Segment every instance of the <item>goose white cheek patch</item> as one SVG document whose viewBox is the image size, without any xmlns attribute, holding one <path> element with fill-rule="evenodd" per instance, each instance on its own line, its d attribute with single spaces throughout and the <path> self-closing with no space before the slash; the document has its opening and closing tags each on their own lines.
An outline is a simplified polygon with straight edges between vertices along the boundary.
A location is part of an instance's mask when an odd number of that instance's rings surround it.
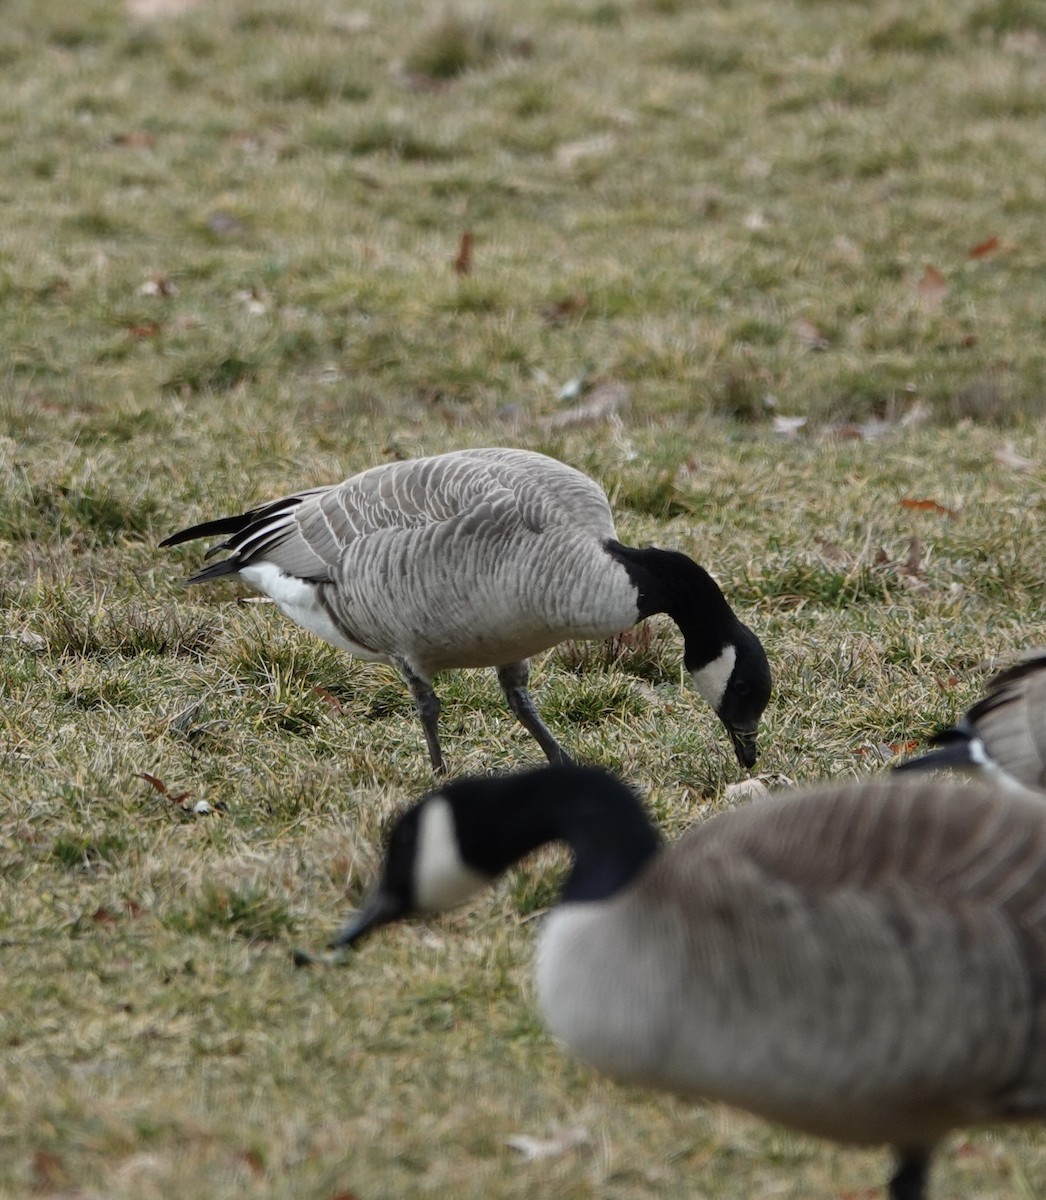
<svg viewBox="0 0 1046 1200">
<path fill-rule="evenodd" d="M 729 644 L 722 651 L 718 657 L 704 666 L 693 671 L 691 676 L 695 689 L 709 703 L 713 709 L 718 710 L 732 674 L 736 660 L 736 648 Z"/>
<path fill-rule="evenodd" d="M 416 907 L 421 911 L 439 912 L 452 908 L 466 900 L 490 881 L 486 877 L 468 867 L 462 859 L 455 834 L 453 818 L 449 803 L 435 796 L 426 803 L 419 825 L 417 854 L 415 863 L 414 896 Z"/>
</svg>

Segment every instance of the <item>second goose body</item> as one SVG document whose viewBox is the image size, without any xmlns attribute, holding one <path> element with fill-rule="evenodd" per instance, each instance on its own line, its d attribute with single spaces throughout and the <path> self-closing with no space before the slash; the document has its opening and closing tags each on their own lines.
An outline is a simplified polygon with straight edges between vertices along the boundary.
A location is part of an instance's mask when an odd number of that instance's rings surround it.
<svg viewBox="0 0 1046 1200">
<path fill-rule="evenodd" d="M 354 944 L 379 925 L 413 914 L 446 910 L 546 841 L 566 841 L 575 856 L 573 869 L 541 932 L 536 967 L 536 1000 L 548 1027 L 576 1054 L 614 1078 L 726 1102 L 815 1135 L 858 1144 L 888 1144 L 898 1156 L 890 1200 L 923 1200 L 932 1150 L 946 1132 L 962 1125 L 1046 1117 L 1046 806 L 1028 797 L 1006 795 L 957 780 L 879 780 L 772 797 L 714 817 L 664 849 L 633 793 L 612 777 L 590 768 L 556 767 L 493 779 L 460 779 L 423 798 L 393 826 L 381 877 L 336 944 Z"/>
<path fill-rule="evenodd" d="M 553 761 L 563 754 L 539 716 L 527 690 L 529 657 L 564 640 L 607 637 L 657 612 L 669 613 L 684 634 L 684 663 L 699 693 L 712 705 L 729 731 L 739 761 L 749 768 L 755 763 L 757 723 L 771 693 L 769 667 L 759 639 L 739 621 L 709 573 L 680 552 L 625 547 L 618 542 L 609 503 L 601 488 L 583 473 L 547 456 L 511 448 L 460 451 L 373 467 L 334 486 L 312 489 L 175 533 L 162 546 L 202 537 L 224 537 L 207 555 L 227 550 L 227 557 L 191 576 L 190 583 L 237 576 L 272 598 L 289 618 L 353 655 L 397 665 L 411 687 L 435 770 L 444 769 L 437 725 L 440 705 L 432 686 L 433 675 L 448 668 L 493 666 L 512 710 Z"/>
<path fill-rule="evenodd" d="M 935 749 L 901 764 L 896 771 L 914 772 L 948 768 L 971 772 L 1006 790 L 1046 795 L 1046 649 L 1037 649 L 1028 652 L 1018 661 L 992 678 L 983 697 L 974 704 L 954 726 L 944 729 L 931 739 Z"/>
</svg>

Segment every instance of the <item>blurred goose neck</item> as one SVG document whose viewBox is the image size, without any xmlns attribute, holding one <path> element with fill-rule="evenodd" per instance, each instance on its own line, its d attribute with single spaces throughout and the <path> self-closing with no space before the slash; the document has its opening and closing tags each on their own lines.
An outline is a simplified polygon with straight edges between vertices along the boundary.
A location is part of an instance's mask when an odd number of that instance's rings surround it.
<svg viewBox="0 0 1046 1200">
<path fill-rule="evenodd" d="M 493 788 L 490 780 L 475 781 L 476 787 L 452 796 L 451 787 L 442 792 L 454 805 L 460 854 L 465 862 L 492 878 L 541 845 L 559 841 L 568 845 L 575 860 L 561 897 L 565 901 L 593 901 L 608 898 L 627 886 L 662 848 L 660 839 L 634 792 L 608 773 L 595 768 L 566 766 L 551 770 L 543 768 L 504 777 Z"/>
</svg>

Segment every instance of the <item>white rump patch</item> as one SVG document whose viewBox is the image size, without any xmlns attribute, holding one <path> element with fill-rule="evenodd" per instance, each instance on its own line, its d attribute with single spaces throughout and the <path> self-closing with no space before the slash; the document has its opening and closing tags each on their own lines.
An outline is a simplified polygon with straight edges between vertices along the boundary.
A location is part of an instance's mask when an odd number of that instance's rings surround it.
<svg viewBox="0 0 1046 1200">
<path fill-rule="evenodd" d="M 462 860 L 455 831 L 452 811 L 448 802 L 437 795 L 426 802 L 420 818 L 414 873 L 414 897 L 417 907 L 422 911 L 439 912 L 452 908 L 463 902 L 489 882 L 488 878 L 468 867 Z"/>
<path fill-rule="evenodd" d="M 727 645 L 716 659 L 690 673 L 695 689 L 717 712 L 733 671 L 736 660 L 736 648 L 732 645 Z"/>
<path fill-rule="evenodd" d="M 271 562 L 261 561 L 240 568 L 239 575 L 255 588 L 271 598 L 289 619 L 331 644 L 356 656 L 371 660 L 387 662 L 389 658 L 354 642 L 343 635 L 319 601 L 315 584 L 284 572 Z"/>
</svg>

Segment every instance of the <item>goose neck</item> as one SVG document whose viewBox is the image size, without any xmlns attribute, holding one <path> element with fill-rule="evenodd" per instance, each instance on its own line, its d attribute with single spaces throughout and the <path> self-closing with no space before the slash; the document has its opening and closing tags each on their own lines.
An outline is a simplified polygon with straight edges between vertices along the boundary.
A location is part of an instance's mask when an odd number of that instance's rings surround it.
<svg viewBox="0 0 1046 1200">
<path fill-rule="evenodd" d="M 726 645 L 734 641 L 739 622 L 717 583 L 703 567 L 681 552 L 651 548 L 634 548 L 611 542 L 606 545 L 607 552 L 624 566 L 637 593 L 637 604 L 640 620 L 658 613 L 665 613 L 675 622 L 683 636 L 685 665 L 692 670 L 716 659 Z"/>
<path fill-rule="evenodd" d="M 562 842 L 571 850 L 574 862 L 560 898 L 567 901 L 605 899 L 628 885 L 659 850 L 661 841 L 635 794 L 606 771 L 587 767 L 551 766 L 505 777 L 497 790 L 500 796 L 490 794 L 490 780 L 472 813 L 457 805 L 458 836 L 463 860 L 491 878 L 545 843 Z M 497 804 L 497 819 L 492 821 L 490 804 Z"/>
</svg>

